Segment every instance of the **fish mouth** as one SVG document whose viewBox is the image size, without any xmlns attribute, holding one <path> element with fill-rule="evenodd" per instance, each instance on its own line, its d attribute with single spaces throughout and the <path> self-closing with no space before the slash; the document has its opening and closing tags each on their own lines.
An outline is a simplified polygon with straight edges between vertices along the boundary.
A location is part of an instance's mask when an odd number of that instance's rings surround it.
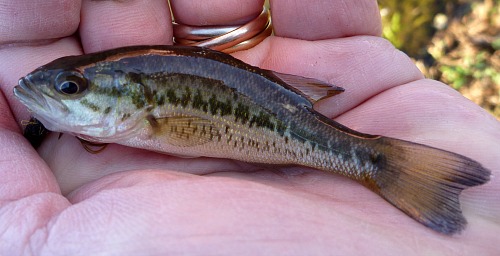
<svg viewBox="0 0 500 256">
<path fill-rule="evenodd" d="M 61 101 L 57 99 L 44 94 L 43 92 L 36 88 L 36 85 L 29 80 L 29 77 L 23 77 L 18 81 L 18 85 L 14 87 L 13 91 L 15 96 L 29 109 L 33 116 L 41 122 L 48 129 L 54 131 L 54 124 L 59 123 L 57 120 L 62 120 L 69 112 L 67 108 Z"/>
<path fill-rule="evenodd" d="M 34 107 L 42 109 L 47 106 L 47 102 L 45 98 L 39 91 L 33 88 L 33 84 L 27 78 L 23 77 L 18 81 L 18 85 L 14 87 L 14 95 L 25 105 L 32 110 Z"/>
</svg>

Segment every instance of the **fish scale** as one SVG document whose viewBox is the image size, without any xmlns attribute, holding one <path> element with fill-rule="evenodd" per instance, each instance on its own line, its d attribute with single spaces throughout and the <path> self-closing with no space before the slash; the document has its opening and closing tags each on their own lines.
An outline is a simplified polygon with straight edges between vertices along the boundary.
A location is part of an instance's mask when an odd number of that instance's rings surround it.
<svg viewBox="0 0 500 256">
<path fill-rule="evenodd" d="M 245 95 L 238 95 L 236 91 L 224 89 L 223 84 L 208 83 L 202 78 L 177 74 L 173 76 L 167 75 L 171 79 L 161 78 L 154 83 L 145 78 L 144 84 L 154 85 L 158 99 L 163 97 L 167 99 L 156 104 L 152 114 L 155 120 L 159 120 L 163 116 L 179 116 L 183 117 L 194 116 L 207 120 L 211 120 L 209 125 L 216 127 L 218 139 L 208 138 L 210 145 L 202 145 L 202 147 L 217 148 L 221 153 L 198 151 L 195 155 L 214 156 L 219 157 L 237 153 L 234 157 L 250 161 L 260 159 L 269 163 L 291 163 L 292 159 L 296 159 L 296 163 L 303 163 L 310 161 L 303 158 L 307 155 L 302 152 L 307 141 L 293 141 L 289 136 L 290 131 L 284 132 L 288 128 L 275 118 L 265 109 L 252 103 Z M 160 141 L 169 139 L 163 137 L 173 132 L 163 130 L 159 132 L 154 129 L 148 133 L 146 125 L 145 137 Z M 200 97 L 186 97 L 187 91 L 200 93 Z M 180 149 L 185 154 L 190 150 L 197 150 L 194 147 Z M 171 82 L 174 78 L 182 78 L 180 83 Z M 182 105 L 180 98 L 191 99 Z M 215 108 L 222 103 L 226 104 L 226 108 Z M 280 154 L 273 153 L 287 152 L 285 158 Z M 308 148 L 311 154 L 315 152 L 312 148 Z M 165 124 L 160 123 L 153 126 L 161 126 Z M 198 127 L 197 132 L 203 131 Z M 167 149 L 158 149 L 162 152 Z M 211 101 L 214 97 L 216 101 Z"/>
<path fill-rule="evenodd" d="M 459 194 L 466 188 L 487 183 L 491 172 L 479 163 L 465 156 L 420 144 L 382 136 L 365 134 L 355 131 L 324 116 L 313 109 L 314 102 L 343 92 L 342 88 L 314 79 L 280 73 L 252 66 L 223 53 L 196 47 L 150 46 L 133 46 L 84 55 L 64 57 L 40 67 L 19 80 L 19 85 L 13 89 L 17 98 L 31 110 L 35 118 L 50 130 L 69 133 L 92 143 L 114 143 L 179 156 L 226 158 L 261 164 L 296 164 L 346 176 L 365 186 L 417 221 L 434 230 L 446 234 L 455 234 L 465 228 L 466 221 L 460 209 Z"/>
</svg>

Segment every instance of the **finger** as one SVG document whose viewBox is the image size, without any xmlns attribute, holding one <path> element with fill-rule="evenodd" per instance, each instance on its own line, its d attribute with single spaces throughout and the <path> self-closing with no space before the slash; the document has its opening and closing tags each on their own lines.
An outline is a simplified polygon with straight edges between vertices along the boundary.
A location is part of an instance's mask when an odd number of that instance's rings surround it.
<svg viewBox="0 0 500 256">
<path fill-rule="evenodd" d="M 345 92 L 316 103 L 315 108 L 330 117 L 334 117 L 358 105 L 377 94 L 393 87 L 423 78 L 421 73 L 406 55 L 382 38 L 367 36 L 360 37 L 344 38 L 311 42 L 307 41 L 276 37 L 269 38 L 259 45 L 251 50 L 235 53 L 235 56 L 251 64 L 280 72 L 315 78 L 345 88 Z"/>
<path fill-rule="evenodd" d="M 18 79 L 39 66 L 58 57 L 68 54 L 79 54 L 80 52 L 74 40 L 70 44 L 69 41 L 57 42 L 58 38 L 61 38 L 73 35 L 78 28 L 80 19 L 80 1 L 61 1 L 57 0 L 39 1 L 32 0 L 22 1 L 12 1 L 0 0 L 0 18 L 1 22 L 0 29 L 0 86 L 10 105 L 14 112 L 15 116 L 18 121 L 22 119 L 29 120 L 29 117 L 25 107 L 21 105 L 18 101 L 13 99 L 12 87 L 17 84 Z M 54 43 L 54 47 L 46 45 Z"/>
<path fill-rule="evenodd" d="M 2 23 L 0 26 L 0 44 L 4 43 L 21 41 L 59 38 L 71 35 L 78 29 L 80 18 L 80 1 L 64 1 L 54 0 L 40 1 L 34 0 L 18 1 L 0 0 L 0 19 Z"/>
<path fill-rule="evenodd" d="M 98 1 L 84 0 L 82 6 L 80 32 L 83 48 L 86 53 L 124 46 L 131 45 L 164 44 L 172 44 L 172 38 L 171 19 L 167 1 L 163 0 L 145 1 Z"/>
<path fill-rule="evenodd" d="M 110 144 L 101 152 L 97 154 L 92 154 L 84 150 L 80 142 L 72 136 L 68 135 L 62 135 L 59 139 L 59 134 L 53 134 L 48 136 L 38 150 L 40 154 L 46 161 L 49 166 L 56 177 L 63 194 L 67 194 L 83 185 L 114 173 L 133 170 L 148 169 L 164 170 L 170 172 L 177 172 L 188 173 L 198 175 L 215 172 L 222 172 L 244 170 L 253 171 L 259 167 L 226 159 L 222 160 L 218 159 L 196 158 L 189 159 L 176 157 L 167 155 L 114 144 Z"/>
<path fill-rule="evenodd" d="M 176 22 L 183 24 L 196 26 L 211 25 L 239 25 L 249 21 L 257 16 L 262 10 L 264 2 L 263 0 L 251 1 L 227 0 L 208 1 L 200 0 L 170 0 L 172 9 Z"/>
<path fill-rule="evenodd" d="M 462 96 L 456 91 L 441 83 L 433 80 L 417 80 L 417 81 L 399 86 L 383 92 L 353 109 L 339 116 L 336 120 L 362 132 L 389 136 L 435 146 L 469 156 L 475 159 L 483 159 L 483 163 L 493 169 L 499 169 L 498 159 L 500 155 L 500 151 L 492 150 L 500 144 L 500 123 L 478 106 Z M 474 142 L 464 139 L 474 137 Z M 477 145 L 477 149 L 475 149 L 472 145 Z"/>
<path fill-rule="evenodd" d="M 25 253 L 21 248 L 26 248 L 28 241 L 33 248 L 39 245 L 44 232 L 39 232 L 41 227 L 45 226 L 51 217 L 69 205 L 67 200 L 60 195 L 60 191 L 56 181 L 49 168 L 36 152 L 22 136 L 18 125 L 20 119 L 26 119 L 28 115 L 26 108 L 13 99 L 12 88 L 19 78 L 38 66 L 63 55 L 80 53 L 80 48 L 76 40 L 71 38 L 57 41 L 47 45 L 41 45 L 47 41 L 29 42 L 39 46 L 20 46 L 10 45 L 0 48 L 0 84 L 2 92 L 0 96 L 0 111 L 2 115 L 0 122 L 0 159 L 1 163 L 0 168 L 0 219 L 1 241 L 0 250 L 2 254 L 17 255 Z M 1 1 L 0 6 L 0 19 L 3 23 L 0 27 L 0 43 L 5 43 L 49 39 L 68 36 L 74 33 L 78 29 L 80 1 Z M 16 115 L 17 121 L 13 118 L 12 112 Z"/>
<path fill-rule="evenodd" d="M 250 250 L 283 252 L 283 248 L 290 248 L 295 252 L 308 251 L 300 254 L 309 254 L 312 247 L 320 254 L 331 251 L 333 245 L 341 255 L 362 254 L 375 248 L 384 254 L 413 255 L 420 249 L 414 240 L 427 245 L 426 249 L 439 252 L 457 242 L 468 241 L 462 251 L 486 252 L 496 250 L 491 244 L 491 238 L 498 228 L 494 223 L 486 230 L 477 225 L 468 227 L 466 236 L 450 237 L 439 235 L 417 223 L 372 193 L 362 193 L 363 200 L 355 193 L 339 199 L 334 195 L 312 194 L 290 188 L 280 188 L 246 180 L 222 177 L 202 177 L 194 175 L 143 170 L 139 172 L 131 172 L 112 175 L 83 187 L 68 197 L 79 206 L 60 216 L 51 233 L 50 246 L 58 245 L 69 251 L 76 240 L 85 248 L 94 248 L 95 239 L 85 240 L 91 234 L 105 232 L 108 236 L 117 238 L 111 241 L 107 239 L 100 240 L 99 249 L 110 254 L 117 248 L 130 252 L 144 247 L 143 243 L 168 255 L 181 251 L 188 254 L 202 254 L 217 243 L 216 248 L 225 248 L 226 254 Z M 348 246 L 354 237 L 361 239 L 358 246 Z M 193 247 L 193 240 L 186 241 L 183 237 L 201 238 L 196 240 L 197 246 Z M 275 237 L 270 245 L 260 243 Z M 74 226 L 75 218 L 80 219 L 78 229 Z M 394 249 L 393 243 L 401 245 Z M 109 222 L 109 216 L 113 216 L 113 221 Z M 207 236 L 217 238 L 206 240 Z M 321 237 L 321 239 L 309 239 L 312 237 Z M 223 245 L 236 245 L 227 248 Z M 210 216 L 205 219 L 198 216 Z"/>
<path fill-rule="evenodd" d="M 0 92 L 0 111 L 2 111 L 2 117 L 0 120 L 0 136 L 2 144 L 0 148 L 0 175 L 3 179 L 0 179 L 0 202 L 19 199 L 32 194 L 43 192 L 58 192 L 59 190 L 54 178 L 47 166 L 40 157 L 38 157 L 36 152 L 21 135 L 12 115 L 9 110 L 9 106 L 6 100 Z"/>
<path fill-rule="evenodd" d="M 359 35 L 367 35 L 380 36 L 381 32 L 381 21 L 377 1 L 373 0 L 346 1 L 342 0 L 325 0 L 303 1 L 275 0 L 271 0 L 272 17 L 275 35 L 283 37 L 295 38 L 309 40 L 315 40 L 336 38 Z"/>
<path fill-rule="evenodd" d="M 80 44 L 75 38 L 69 37 L 47 45 L 31 46 L 5 47 L 0 49 L 0 86 L 10 105 L 18 124 L 19 124 L 21 120 L 29 120 L 30 116 L 26 107 L 19 102 L 13 95 L 13 87 L 17 84 L 19 79 L 36 68 L 53 60 L 60 57 L 70 55 L 76 55 L 81 54 Z"/>
<path fill-rule="evenodd" d="M 10 112 L 9 105 L 1 92 L 0 95 L 0 111 L 3 115 L 0 119 L 0 139 L 1 143 L 0 152 L 0 235 L 0 255 L 23 255 L 26 247 L 30 246 L 32 251 L 43 243 L 46 233 L 39 228 L 45 227 L 52 217 L 70 205 L 68 200 L 61 196 L 58 185 L 51 171 L 37 153 L 21 135 Z"/>
<path fill-rule="evenodd" d="M 500 220 L 500 180 L 493 178 L 500 175 L 500 165 L 498 161 L 500 154 L 498 148 L 500 144 L 500 123 L 478 106 L 463 97 L 457 92 L 445 85 L 431 80 L 420 80 L 385 91 L 357 107 L 337 118 L 336 121 L 362 132 L 385 135 L 428 145 L 461 154 L 469 157 L 479 162 L 492 171 L 492 179 L 485 185 L 471 189 L 465 191 L 464 210 L 479 214 L 493 219 Z"/>
</svg>

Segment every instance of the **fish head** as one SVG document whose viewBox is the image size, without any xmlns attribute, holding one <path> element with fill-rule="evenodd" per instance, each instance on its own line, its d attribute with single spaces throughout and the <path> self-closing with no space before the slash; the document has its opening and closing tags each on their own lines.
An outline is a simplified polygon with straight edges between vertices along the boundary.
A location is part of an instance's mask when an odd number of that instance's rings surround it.
<svg viewBox="0 0 500 256">
<path fill-rule="evenodd" d="M 144 102 L 137 104 L 141 85 L 128 83 L 125 74 L 111 68 L 112 63 L 103 62 L 90 64 L 81 62 L 80 56 L 68 56 L 50 63 L 35 70 L 19 80 L 18 84 L 14 89 L 14 94 L 48 130 L 72 134 L 90 141 L 111 143 L 130 134 L 138 124 L 144 121 L 148 107 Z"/>
</svg>

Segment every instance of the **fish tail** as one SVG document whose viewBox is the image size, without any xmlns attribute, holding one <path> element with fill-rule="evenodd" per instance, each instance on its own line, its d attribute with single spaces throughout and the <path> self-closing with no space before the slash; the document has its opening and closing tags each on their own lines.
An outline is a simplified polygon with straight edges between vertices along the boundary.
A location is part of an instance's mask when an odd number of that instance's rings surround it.
<svg viewBox="0 0 500 256">
<path fill-rule="evenodd" d="M 372 161 L 376 162 L 377 170 L 363 177 L 362 183 L 380 195 L 389 202 L 422 224 L 436 231 L 446 234 L 452 234 L 460 232 L 467 224 L 460 207 L 459 194 L 466 188 L 483 184 L 489 180 L 491 172 L 476 161 L 458 154 L 419 144 L 385 137 L 373 140 L 375 150 L 379 153 L 378 157 L 371 157 Z"/>
</svg>

